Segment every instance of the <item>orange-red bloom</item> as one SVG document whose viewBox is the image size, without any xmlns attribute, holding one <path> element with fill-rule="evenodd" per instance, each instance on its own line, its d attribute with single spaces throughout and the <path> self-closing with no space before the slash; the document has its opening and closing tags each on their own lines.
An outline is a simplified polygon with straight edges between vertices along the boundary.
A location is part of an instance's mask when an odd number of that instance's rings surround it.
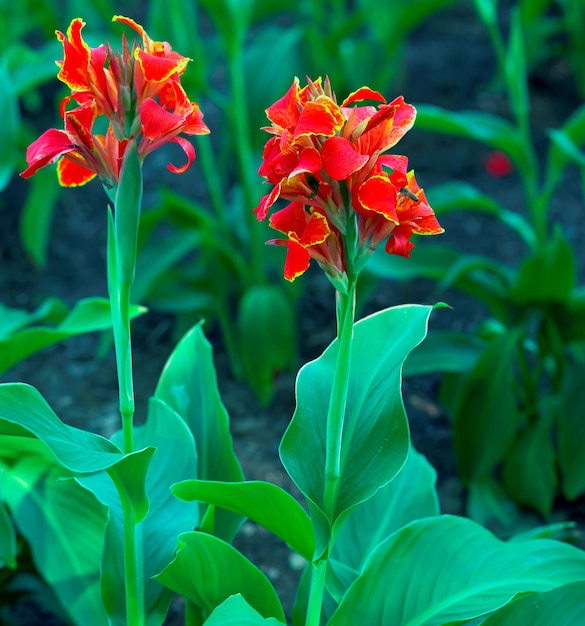
<svg viewBox="0 0 585 626">
<path fill-rule="evenodd" d="M 50 129 L 29 146 L 26 157 L 28 167 L 20 174 L 27 178 L 46 165 L 58 161 L 58 175 L 60 183 L 65 186 L 83 185 L 97 175 L 108 188 L 117 184 L 126 145 L 130 139 L 136 139 L 141 160 L 164 143 L 176 142 L 186 154 L 187 162 L 179 167 L 169 163 L 168 169 L 176 174 L 186 172 L 195 157 L 194 147 L 182 135 L 207 134 L 209 130 L 202 120 L 203 116 L 197 104 L 189 100 L 180 83 L 180 78 L 190 60 L 174 52 L 168 43 L 153 41 L 139 24 L 124 16 L 115 16 L 112 20 L 124 23 L 134 29 L 142 39 L 142 44 L 134 44 L 132 51 L 123 35 L 121 51 L 115 53 L 108 43 L 94 48 L 89 47 L 82 37 L 83 21 L 77 18 L 72 21 L 66 34 L 56 31 L 57 37 L 63 46 L 63 60 L 57 62 L 60 69 L 57 77 L 71 89 L 71 94 L 64 98 L 61 105 L 61 112 L 64 122 L 64 130 Z M 104 135 L 94 133 L 93 128 L 96 118 L 106 117 L 107 129 Z M 72 101 L 78 105 L 69 110 Z"/>
<path fill-rule="evenodd" d="M 271 124 L 263 128 L 273 136 L 266 143 L 259 172 L 274 188 L 261 199 L 255 210 L 258 220 L 266 219 L 277 200 L 288 200 L 291 204 L 271 216 L 270 225 L 288 236 L 288 241 L 276 240 L 269 242 L 287 246 L 285 278 L 292 280 L 307 270 L 310 258 L 316 259 L 335 285 L 342 290 L 347 283 L 349 273 L 355 274 L 378 245 L 385 240 L 387 252 L 408 256 L 413 245 L 410 241 L 411 234 L 437 234 L 443 231 L 408 165 L 407 157 L 384 153 L 395 145 L 413 125 L 417 111 L 400 96 L 387 104 L 382 94 L 367 87 L 359 88 L 339 105 L 328 81 L 310 81 L 302 89 L 296 77 L 286 94 L 265 111 Z M 378 102 L 377 106 L 361 104 L 365 100 Z"/>
</svg>

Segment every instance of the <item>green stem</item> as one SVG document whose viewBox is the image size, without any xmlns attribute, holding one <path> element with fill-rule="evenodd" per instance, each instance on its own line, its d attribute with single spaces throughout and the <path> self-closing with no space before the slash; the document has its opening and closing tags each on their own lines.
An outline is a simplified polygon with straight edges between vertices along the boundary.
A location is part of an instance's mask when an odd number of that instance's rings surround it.
<svg viewBox="0 0 585 626">
<path fill-rule="evenodd" d="M 139 534 L 133 508 L 126 499 L 122 498 L 124 534 L 124 570 L 126 605 L 126 617 L 128 626 L 143 626 L 145 622 L 144 609 L 143 586 L 142 582 L 143 578 L 141 569 L 142 559 L 137 557 L 141 553 L 138 538 Z"/>
<path fill-rule="evenodd" d="M 327 568 L 327 558 L 323 558 L 316 562 L 313 566 L 310 589 L 305 626 L 319 626 L 325 587 L 325 580 Z"/>
<path fill-rule="evenodd" d="M 135 405 L 133 385 L 132 354 L 129 310 L 131 285 L 126 282 L 112 286 L 110 294 L 113 320 L 114 338 L 119 391 L 119 409 L 121 417 L 124 446 L 124 452 L 129 453 L 134 450 L 133 429 L 133 420 L 135 409 Z"/>
<path fill-rule="evenodd" d="M 323 505 L 324 511 L 329 520 L 333 523 L 341 479 L 341 465 L 343 434 L 349 381 L 356 300 L 356 279 L 350 279 L 347 293 L 336 291 L 336 302 L 338 353 L 333 379 L 327 418 L 324 498 Z M 324 594 L 328 555 L 331 545 L 325 555 L 314 564 L 313 568 L 306 622 L 306 626 L 318 626 L 320 622 L 321 608 Z"/>
<path fill-rule="evenodd" d="M 260 226 L 252 210 L 257 203 L 255 192 L 254 162 L 251 143 L 243 55 L 243 46 L 244 32 L 240 34 L 228 49 L 228 70 L 233 113 L 229 117 L 232 127 L 238 162 L 239 178 L 243 187 L 245 210 L 250 240 L 251 261 L 250 266 L 252 280 L 253 284 L 260 284 L 264 282 L 264 243 Z"/>
<path fill-rule="evenodd" d="M 327 418 L 324 505 L 324 511 L 330 520 L 333 520 L 341 475 L 341 458 L 342 440 L 345 417 L 351 356 L 351 345 L 353 337 L 353 328 L 355 313 L 356 296 L 355 281 L 351 281 L 348 287 L 348 294 L 336 292 L 336 307 L 338 331 L 338 351 Z"/>
</svg>

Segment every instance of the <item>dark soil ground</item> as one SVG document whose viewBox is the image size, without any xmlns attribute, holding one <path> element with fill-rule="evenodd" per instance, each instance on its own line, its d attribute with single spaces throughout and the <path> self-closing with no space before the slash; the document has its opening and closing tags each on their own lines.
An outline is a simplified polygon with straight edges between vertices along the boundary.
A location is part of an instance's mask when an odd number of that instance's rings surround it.
<svg viewBox="0 0 585 626">
<path fill-rule="evenodd" d="M 1 298 L 5 305 L 32 309 L 47 296 L 57 295 L 70 304 L 83 297 L 106 294 L 105 269 L 106 218 L 102 191 L 97 184 L 61 194 L 54 221 L 48 264 L 42 272 L 35 271 L 23 252 L 17 235 L 19 215 L 27 183 L 16 178 L 2 195 L 0 208 Z M 406 51 L 403 83 L 395 90 L 412 103 L 430 103 L 452 109 L 479 109 L 507 115 L 505 102 L 493 84 L 493 56 L 485 31 L 467 4 L 459 4 L 431 20 L 414 34 Z M 101 433 L 110 433 L 118 428 L 116 379 L 113 353 L 102 360 L 96 360 L 97 336 L 75 338 L 35 355 L 2 376 L 1 381 L 25 381 L 37 387 L 64 421 Z M 278 460 L 278 444 L 294 410 L 294 373 L 284 373 L 277 378 L 275 398 L 267 408 L 261 408 L 249 388 L 233 379 L 217 330 L 210 328 L 209 336 L 214 345 L 220 387 L 231 421 L 236 450 L 248 478 L 268 480 L 295 491 Z M 420 183 L 426 187 L 452 179 L 463 179 L 494 195 L 506 208 L 522 209 L 521 186 L 515 174 L 496 180 L 486 173 L 484 162 L 489 150 L 469 142 L 415 130 L 400 144 L 400 152 L 408 155 Z M 414 444 L 437 469 L 442 510 L 453 513 L 464 513 L 464 490 L 457 477 L 448 422 L 437 401 L 438 378 L 426 377 L 405 380 L 404 393 Z M 174 347 L 173 318 L 154 311 L 134 322 L 135 375 L 138 418 L 144 415 L 148 397 L 153 393 L 161 368 Z M 532 83 L 533 126 L 539 147 L 544 150 L 546 129 L 560 126 L 567 115 L 579 105 L 568 66 L 562 59 L 554 59 L 535 71 Z M 334 337 L 333 290 L 317 271 L 311 271 L 304 280 L 305 288 L 299 319 L 302 363 L 317 356 Z M 261 528 L 247 522 L 236 542 L 268 575 L 279 592 L 286 607 L 290 608 L 302 564 L 278 541 Z M 497 225 L 478 216 L 452 216 L 444 220 L 444 240 L 462 248 L 512 262 L 524 253 L 519 242 Z M 585 237 L 581 191 L 577 177 L 570 171 L 553 208 L 561 217 L 577 251 L 582 250 Z M 394 304 L 435 302 L 438 296 L 430 282 L 393 284 L 381 283 L 365 307 L 366 312 Z M 483 313 L 478 305 L 456 293 L 446 293 L 439 296 L 454 308 L 437 311 L 432 323 L 459 329 L 471 328 Z M 17 624 L 59 623 L 20 602 L 13 616 Z M 169 624 L 181 613 L 177 604 L 169 617 Z"/>
</svg>

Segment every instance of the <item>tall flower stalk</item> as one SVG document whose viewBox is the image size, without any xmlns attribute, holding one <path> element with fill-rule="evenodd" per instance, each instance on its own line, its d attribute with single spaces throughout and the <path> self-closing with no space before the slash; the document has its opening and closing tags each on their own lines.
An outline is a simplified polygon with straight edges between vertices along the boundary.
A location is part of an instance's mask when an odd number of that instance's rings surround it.
<svg viewBox="0 0 585 626">
<path fill-rule="evenodd" d="M 429 235 L 443 232 L 405 157 L 387 153 L 413 125 L 417 111 L 400 96 L 388 104 L 380 93 L 363 86 L 338 104 L 328 80 L 309 80 L 303 88 L 296 78 L 287 93 L 265 111 L 271 124 L 264 129 L 273 136 L 266 143 L 259 172 L 273 188 L 262 198 L 255 212 L 259 220 L 269 218 L 271 226 L 286 236 L 269 242 L 287 248 L 283 276 L 291 282 L 308 270 L 311 259 L 317 261 L 336 290 L 337 354 L 327 415 L 325 442 L 324 492 L 321 499 L 323 512 L 332 528 L 337 518 L 337 507 L 344 451 L 344 431 L 351 361 L 357 279 L 361 270 L 375 249 L 384 242 L 387 253 L 408 256 L 413 245 L 410 239 L 413 234 Z M 330 536 L 328 549 L 314 559 L 306 621 L 307 626 L 319 626 L 324 593 L 328 555 L 334 544 Z M 283 208 L 272 211 L 279 199 L 288 202 Z M 367 100 L 381 103 L 376 106 L 362 104 Z"/>
<path fill-rule="evenodd" d="M 57 37 L 63 46 L 63 59 L 57 62 L 59 69 L 58 77 L 72 92 L 60 103 L 64 129 L 50 128 L 28 147 L 26 156 L 28 168 L 20 174 L 26 178 L 48 164 L 57 162 L 57 176 L 62 186 L 80 186 L 98 177 L 113 206 L 108 212 L 108 237 L 107 272 L 119 387 L 119 402 L 125 454 L 134 452 L 133 422 L 135 406 L 133 384 L 130 318 L 130 296 L 135 273 L 138 229 L 143 193 L 142 165 L 146 156 L 168 142 L 178 143 L 188 160 L 180 167 L 169 163 L 166 168 L 179 175 L 187 170 L 195 158 L 194 146 L 181 135 L 201 135 L 209 132 L 197 103 L 190 101 L 182 87 L 180 79 L 190 59 L 173 51 L 169 43 L 152 40 L 141 26 L 129 18 L 117 15 L 112 20 L 127 25 L 139 35 L 141 41 L 130 46 L 124 34 L 120 50 L 114 50 L 108 42 L 93 49 L 82 38 L 83 20 L 75 18 L 65 34 L 57 30 Z M 139 530 L 133 508 L 116 483 L 121 498 L 124 521 L 124 559 L 127 623 L 139 626 L 144 623 L 142 558 L 137 547 Z M 105 121 L 106 131 L 101 135 L 94 130 L 97 120 Z"/>
</svg>

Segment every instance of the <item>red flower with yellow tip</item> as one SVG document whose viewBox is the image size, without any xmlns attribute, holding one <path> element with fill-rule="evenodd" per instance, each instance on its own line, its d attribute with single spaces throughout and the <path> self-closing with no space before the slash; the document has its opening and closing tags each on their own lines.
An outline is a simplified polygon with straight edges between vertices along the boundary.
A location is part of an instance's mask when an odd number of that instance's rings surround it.
<svg viewBox="0 0 585 626">
<path fill-rule="evenodd" d="M 179 167 L 169 163 L 167 168 L 174 173 L 183 173 L 189 168 L 195 157 L 194 147 L 182 135 L 196 135 L 210 133 L 197 103 L 191 102 L 181 86 L 180 78 L 190 60 L 175 52 L 167 42 L 153 41 L 141 26 L 129 18 L 115 15 L 113 21 L 121 22 L 133 28 L 142 38 L 142 46 L 135 43 L 131 51 L 125 36 L 122 37 L 122 50 L 115 52 L 108 43 L 95 48 L 89 47 L 82 37 L 83 21 L 77 18 L 72 21 L 66 34 L 56 31 L 57 37 L 63 46 L 63 60 L 57 62 L 59 69 L 58 78 L 71 89 L 71 94 L 64 98 L 61 105 L 61 112 L 64 122 L 64 130 L 50 129 L 29 146 L 26 156 L 28 166 L 20 175 L 26 178 L 48 164 L 59 162 L 57 170 L 59 181 L 64 186 L 83 185 L 97 175 L 108 189 L 117 184 L 126 145 L 130 139 L 136 140 L 140 160 L 167 142 L 177 143 L 186 154 L 187 162 Z M 93 132 L 94 123 L 99 116 L 107 118 L 107 129 L 104 136 Z M 78 106 L 67 110 L 73 100 Z"/>
<path fill-rule="evenodd" d="M 308 269 L 310 257 L 316 259 L 337 288 L 345 290 L 349 276 L 352 280 L 376 247 L 386 240 L 386 252 L 408 256 L 413 245 L 410 240 L 412 234 L 437 234 L 443 231 L 408 165 L 407 157 L 385 153 L 397 143 L 414 124 L 416 109 L 399 97 L 388 103 L 380 93 L 367 87 L 360 88 L 338 104 L 328 80 L 309 80 L 303 88 L 296 77 L 286 94 L 265 111 L 271 124 L 263 128 L 273 136 L 266 143 L 259 172 L 274 188 L 262 198 L 254 211 L 259 220 L 266 219 L 277 201 L 286 200 L 292 204 L 271 216 L 270 225 L 288 236 L 285 278 L 292 280 Z M 329 232 L 319 231 L 324 239 L 313 240 L 313 219 L 326 221 Z M 378 102 L 376 106 L 362 104 L 367 100 Z M 268 242 L 283 245 L 281 239 Z"/>
</svg>

